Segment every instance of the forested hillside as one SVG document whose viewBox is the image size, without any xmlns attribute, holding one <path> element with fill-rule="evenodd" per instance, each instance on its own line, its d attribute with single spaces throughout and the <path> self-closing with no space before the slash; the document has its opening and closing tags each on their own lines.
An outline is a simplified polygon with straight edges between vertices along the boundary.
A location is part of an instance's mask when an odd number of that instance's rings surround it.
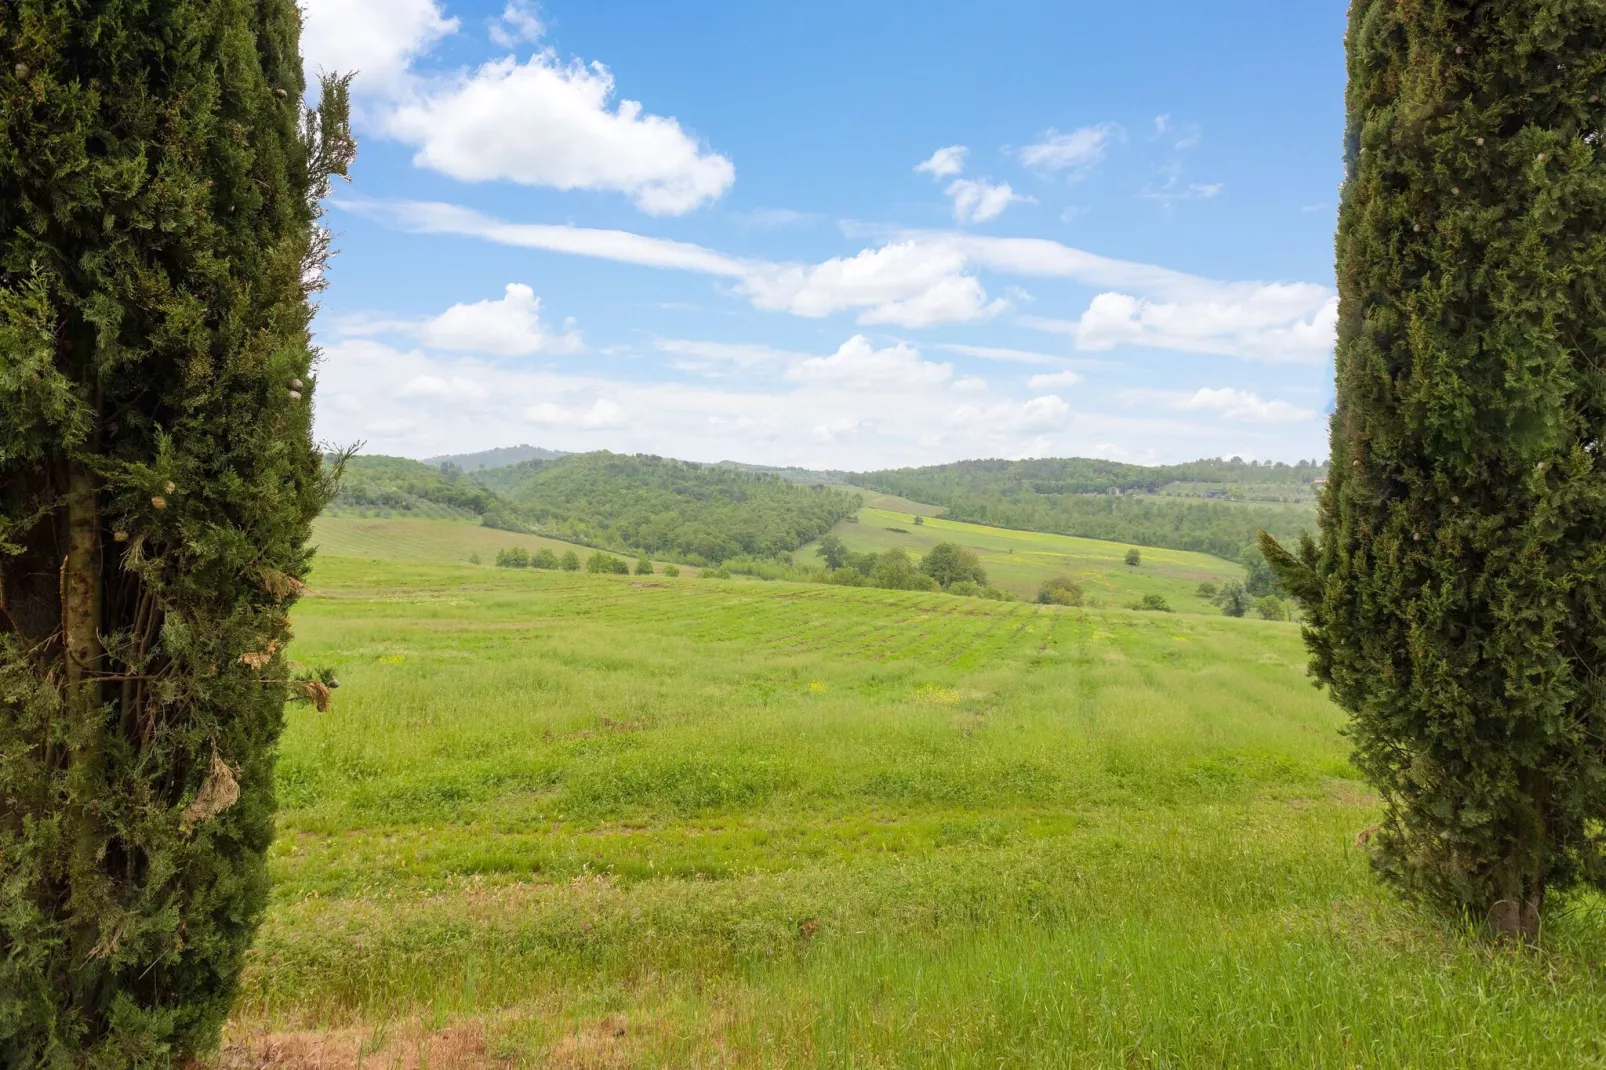
<svg viewBox="0 0 1606 1070">
<path fill-rule="evenodd" d="M 803 485 L 776 476 L 642 455 L 631 456 L 600 452 L 566 457 L 556 461 L 533 461 L 477 473 L 475 478 L 507 500 L 544 533 L 591 545 L 701 563 L 719 563 L 737 556 L 770 557 L 786 554 L 824 533 L 860 506 L 858 495 L 817 485 Z"/>
<path fill-rule="evenodd" d="M 1313 483 L 1326 476 L 1325 466 L 1312 462 L 1265 464 L 1239 461 L 1203 460 L 1180 465 L 1148 467 L 1092 459 L 1074 458 L 1014 461 L 988 460 L 859 474 L 850 477 L 856 485 L 947 508 L 946 515 L 956 520 L 1211 553 L 1236 561 L 1259 561 L 1252 549 L 1256 531 L 1263 528 L 1286 540 L 1315 527 Z"/>
<path fill-rule="evenodd" d="M 525 526 L 501 498 L 454 468 L 436 466 L 405 458 L 382 456 L 355 456 L 347 462 L 339 493 L 329 510 L 334 516 L 353 512 L 441 518 L 478 518 L 489 526 L 522 530 Z"/>
</svg>

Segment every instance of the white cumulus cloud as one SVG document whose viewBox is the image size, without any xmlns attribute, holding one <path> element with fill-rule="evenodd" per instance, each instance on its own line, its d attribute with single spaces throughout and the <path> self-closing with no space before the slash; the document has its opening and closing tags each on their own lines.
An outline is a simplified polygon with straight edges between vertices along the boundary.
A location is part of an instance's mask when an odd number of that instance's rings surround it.
<svg viewBox="0 0 1606 1070">
<path fill-rule="evenodd" d="M 1279 400 L 1266 400 L 1251 392 L 1232 388 L 1201 388 L 1193 394 L 1176 400 L 1174 407 L 1180 411 L 1217 413 L 1225 419 L 1249 422 L 1292 422 L 1312 419 L 1317 415 L 1314 411 Z"/>
<path fill-rule="evenodd" d="M 358 73 L 353 85 L 361 92 L 387 92 L 395 90 L 405 81 L 412 59 L 428 51 L 439 39 L 458 31 L 458 19 L 446 17 L 438 0 L 303 0 L 301 48 L 309 81 L 319 71 Z"/>
<path fill-rule="evenodd" d="M 788 311 L 801 316 L 818 318 L 843 310 L 860 309 L 859 322 L 867 324 L 893 324 L 908 327 L 923 327 L 941 323 L 972 322 L 995 316 L 1009 306 L 1003 299 L 989 300 L 978 278 L 965 273 L 965 259 L 959 252 L 909 241 L 893 243 L 849 257 L 837 257 L 816 265 L 754 265 L 748 278 L 739 287 L 759 308 Z"/>
<path fill-rule="evenodd" d="M 788 369 L 786 379 L 796 382 L 845 390 L 882 391 L 929 388 L 945 384 L 953 377 L 953 365 L 927 362 L 914 347 L 901 343 L 878 350 L 864 335 L 853 335 L 832 356 L 809 358 Z"/>
<path fill-rule="evenodd" d="M 1032 199 L 1016 193 L 1008 183 L 992 184 L 988 179 L 959 179 L 950 184 L 945 191 L 951 200 L 955 219 L 962 223 L 973 223 L 986 222 L 996 218 L 1012 203 L 1028 201 Z"/>
<path fill-rule="evenodd" d="M 1090 351 L 1110 350 L 1120 345 L 1136 345 L 1187 352 L 1237 356 L 1271 362 L 1318 363 L 1330 353 L 1336 336 L 1337 300 L 1327 288 L 1311 284 L 1263 284 L 1239 294 L 1222 294 L 1209 300 L 1157 301 L 1117 292 L 1097 294 L 1073 328 L 1079 349 Z M 1027 324 L 1052 327 L 1052 320 Z"/>
<path fill-rule="evenodd" d="M 514 283 L 507 285 L 503 299 L 457 304 L 422 324 L 418 331 L 421 341 L 430 347 L 450 350 L 483 352 L 503 356 L 520 356 L 543 352 L 575 352 L 581 348 L 581 337 L 574 331 L 556 336 L 547 330 L 540 317 L 541 302 L 529 285 Z"/>
<path fill-rule="evenodd" d="M 962 145 L 954 145 L 937 149 L 931 157 L 916 166 L 914 171 L 931 175 L 935 180 L 963 173 L 968 152 L 968 148 Z"/>
<path fill-rule="evenodd" d="M 528 0 L 508 0 L 501 16 L 490 21 L 490 36 L 493 42 L 500 46 L 510 48 L 522 42 L 535 42 L 545 34 L 545 27 L 539 15 L 539 7 Z"/>
<path fill-rule="evenodd" d="M 729 159 L 706 149 L 673 119 L 646 113 L 640 103 L 626 99 L 613 106 L 614 76 L 601 63 L 561 62 L 551 50 L 543 50 L 522 64 L 510 55 L 455 78 L 420 86 L 415 94 L 395 106 L 383 122 L 386 132 L 416 149 L 415 164 L 470 182 L 499 180 L 558 189 L 612 191 L 629 195 L 640 210 L 653 215 L 681 215 L 723 195 L 734 183 L 735 171 Z"/>
</svg>

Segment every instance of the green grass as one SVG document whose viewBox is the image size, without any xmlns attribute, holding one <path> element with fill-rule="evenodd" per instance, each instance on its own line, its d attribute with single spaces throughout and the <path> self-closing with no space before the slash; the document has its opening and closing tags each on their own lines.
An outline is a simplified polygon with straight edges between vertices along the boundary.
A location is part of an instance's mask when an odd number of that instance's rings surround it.
<svg viewBox="0 0 1606 1070">
<path fill-rule="evenodd" d="M 1055 608 L 821 585 L 600 577 L 323 557 L 295 617 L 297 659 L 336 667 L 343 682 L 331 713 L 293 706 L 279 764 L 281 831 L 273 850 L 274 902 L 249 962 L 231 1038 L 262 1056 L 317 1048 L 319 1065 L 736 1066 L 1572 1067 L 1606 1065 L 1606 923 L 1580 906 L 1553 914 L 1540 954 L 1501 952 L 1398 905 L 1375 884 L 1352 838 L 1376 819 L 1376 802 L 1352 777 L 1334 708 L 1306 682 L 1296 627 L 1248 620 Z"/>
<path fill-rule="evenodd" d="M 1044 579 L 1065 574 L 1083 585 L 1089 607 L 1127 607 L 1149 594 L 1162 595 L 1176 612 L 1220 613 L 1214 606 L 1196 595 L 1200 582 L 1221 583 L 1244 579 L 1243 567 L 1206 554 L 1142 546 L 1142 563 L 1135 568 L 1123 562 L 1130 545 L 1063 535 L 1005 529 L 926 516 L 918 527 L 913 522 L 913 513 L 866 507 L 858 515 L 858 521 L 841 523 L 833 530 L 852 551 L 878 553 L 895 547 L 920 556 L 942 541 L 972 548 L 979 555 L 991 583 L 1025 598 L 1034 598 Z M 814 542 L 794 554 L 795 561 L 818 565 Z"/>
<path fill-rule="evenodd" d="M 521 534 L 482 526 L 478 521 L 435 518 L 365 518 L 326 514 L 315 520 L 312 542 L 322 555 L 364 559 L 455 564 L 468 564 L 471 555 L 477 555 L 485 565 L 493 565 L 497 551 L 521 546 L 532 552 L 546 547 L 560 556 L 573 549 L 583 562 L 596 551 L 591 548 L 541 536 Z M 698 570 L 680 566 L 692 574 Z"/>
</svg>

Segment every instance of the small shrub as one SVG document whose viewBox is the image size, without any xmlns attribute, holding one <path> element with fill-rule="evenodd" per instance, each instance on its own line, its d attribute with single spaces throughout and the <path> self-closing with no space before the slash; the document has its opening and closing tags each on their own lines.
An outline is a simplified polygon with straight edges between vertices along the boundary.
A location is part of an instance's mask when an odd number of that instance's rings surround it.
<svg viewBox="0 0 1606 1070">
<path fill-rule="evenodd" d="M 885 529 L 895 533 L 906 534 L 911 533 L 906 529 L 898 527 L 889 527 Z"/>
<path fill-rule="evenodd" d="M 586 571 L 595 574 L 613 574 L 628 575 L 630 570 L 627 562 L 611 554 L 599 551 L 589 557 L 586 563 Z"/>
<path fill-rule="evenodd" d="M 959 596 L 972 597 L 978 596 L 982 590 L 982 585 L 972 580 L 960 580 L 949 585 L 947 589 L 948 593 Z"/>
<path fill-rule="evenodd" d="M 505 568 L 529 568 L 531 559 L 528 551 L 522 546 L 498 551 L 495 562 L 496 567 Z"/>
<path fill-rule="evenodd" d="M 1173 612 L 1165 598 L 1157 594 L 1147 594 L 1139 602 L 1134 604 L 1131 608 L 1142 611 Z"/>
<path fill-rule="evenodd" d="M 1131 548 L 1126 552 L 1124 560 L 1126 565 L 1134 567 L 1141 565 L 1141 553 L 1139 549 L 1135 548 Z"/>
<path fill-rule="evenodd" d="M 1039 604 L 1051 604 L 1067 606 L 1082 606 L 1084 601 L 1083 590 L 1079 584 L 1065 576 L 1056 576 L 1045 582 L 1040 588 L 1038 598 Z"/>
<path fill-rule="evenodd" d="M 1248 612 L 1251 602 L 1245 586 L 1238 582 L 1232 582 L 1223 586 L 1213 601 L 1221 608 L 1224 615 L 1241 618 Z"/>
<path fill-rule="evenodd" d="M 573 549 L 565 553 L 560 561 L 561 568 L 565 571 L 579 571 L 581 567 L 581 563 L 577 554 Z"/>
<path fill-rule="evenodd" d="M 654 575 L 654 568 L 652 562 L 647 556 L 643 555 L 638 560 L 634 569 L 634 573 L 639 576 Z"/>
<path fill-rule="evenodd" d="M 468 560 L 470 564 L 477 565 L 483 564 L 480 555 L 476 552 L 470 554 Z"/>
<path fill-rule="evenodd" d="M 532 557 L 530 566 L 539 569 L 556 570 L 561 566 L 556 554 L 549 548 L 541 548 Z"/>
<path fill-rule="evenodd" d="M 923 516 L 917 515 L 913 517 L 913 524 L 916 526 L 924 526 L 925 521 Z"/>
<path fill-rule="evenodd" d="M 675 565 L 671 564 L 665 566 L 661 573 L 666 577 L 674 578 L 680 576 L 680 569 Z"/>
<path fill-rule="evenodd" d="M 1254 611 L 1261 619 L 1273 621 L 1287 621 L 1289 617 L 1287 606 L 1282 600 L 1273 595 L 1266 595 L 1255 600 L 1253 604 Z"/>
<path fill-rule="evenodd" d="M 1215 583 L 1206 581 L 1199 584 L 1197 591 L 1198 597 L 1208 600 L 1214 600 L 1219 592 L 1219 588 Z"/>
</svg>

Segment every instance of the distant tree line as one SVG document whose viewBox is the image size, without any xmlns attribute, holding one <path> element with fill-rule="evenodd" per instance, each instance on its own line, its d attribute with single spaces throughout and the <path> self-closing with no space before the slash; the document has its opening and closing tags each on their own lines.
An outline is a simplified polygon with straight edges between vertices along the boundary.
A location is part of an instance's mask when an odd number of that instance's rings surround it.
<svg viewBox="0 0 1606 1070">
<path fill-rule="evenodd" d="M 352 458 L 334 507 L 415 515 L 477 517 L 484 526 L 523 533 L 540 533 L 608 552 L 716 566 L 734 560 L 779 561 L 826 532 L 861 506 L 858 494 L 728 467 L 700 465 L 648 456 L 625 456 L 603 452 L 540 460 L 468 474 L 450 464 L 433 466 L 403 458 L 366 456 Z"/>
<path fill-rule="evenodd" d="M 780 558 L 824 534 L 861 506 L 859 495 L 818 485 L 799 484 L 773 475 L 641 455 L 629 456 L 600 452 L 493 469 L 476 475 L 541 531 L 573 541 L 617 551 L 625 550 L 702 565 L 716 565 L 739 557 Z"/>
<path fill-rule="evenodd" d="M 1147 489 L 1150 483 L 1168 483 L 1194 465 L 1151 470 L 1096 461 L 979 462 L 857 475 L 852 477 L 865 487 L 946 508 L 949 519 L 1016 529 L 1060 533 L 1089 538 L 1207 553 L 1241 563 L 1252 569 L 1268 569 L 1255 543 L 1260 529 L 1290 540 L 1317 524 L 1312 504 L 1219 501 L 1168 496 L 1103 493 L 1112 489 Z M 1278 476 L 1291 481 L 1320 478 L 1325 469 L 1307 462 L 1297 465 L 1234 465 L 1230 462 L 1194 462 L 1199 466 L 1221 465 L 1224 470 L 1213 474 L 1218 482 L 1235 471 L 1264 484 Z M 1033 477 L 1040 467 L 1049 465 L 1066 466 L 1067 478 L 1052 481 Z M 1104 471 L 1110 467 L 1147 473 L 1139 484 L 1131 473 Z M 1086 478 L 1068 478 L 1087 466 Z"/>
</svg>

